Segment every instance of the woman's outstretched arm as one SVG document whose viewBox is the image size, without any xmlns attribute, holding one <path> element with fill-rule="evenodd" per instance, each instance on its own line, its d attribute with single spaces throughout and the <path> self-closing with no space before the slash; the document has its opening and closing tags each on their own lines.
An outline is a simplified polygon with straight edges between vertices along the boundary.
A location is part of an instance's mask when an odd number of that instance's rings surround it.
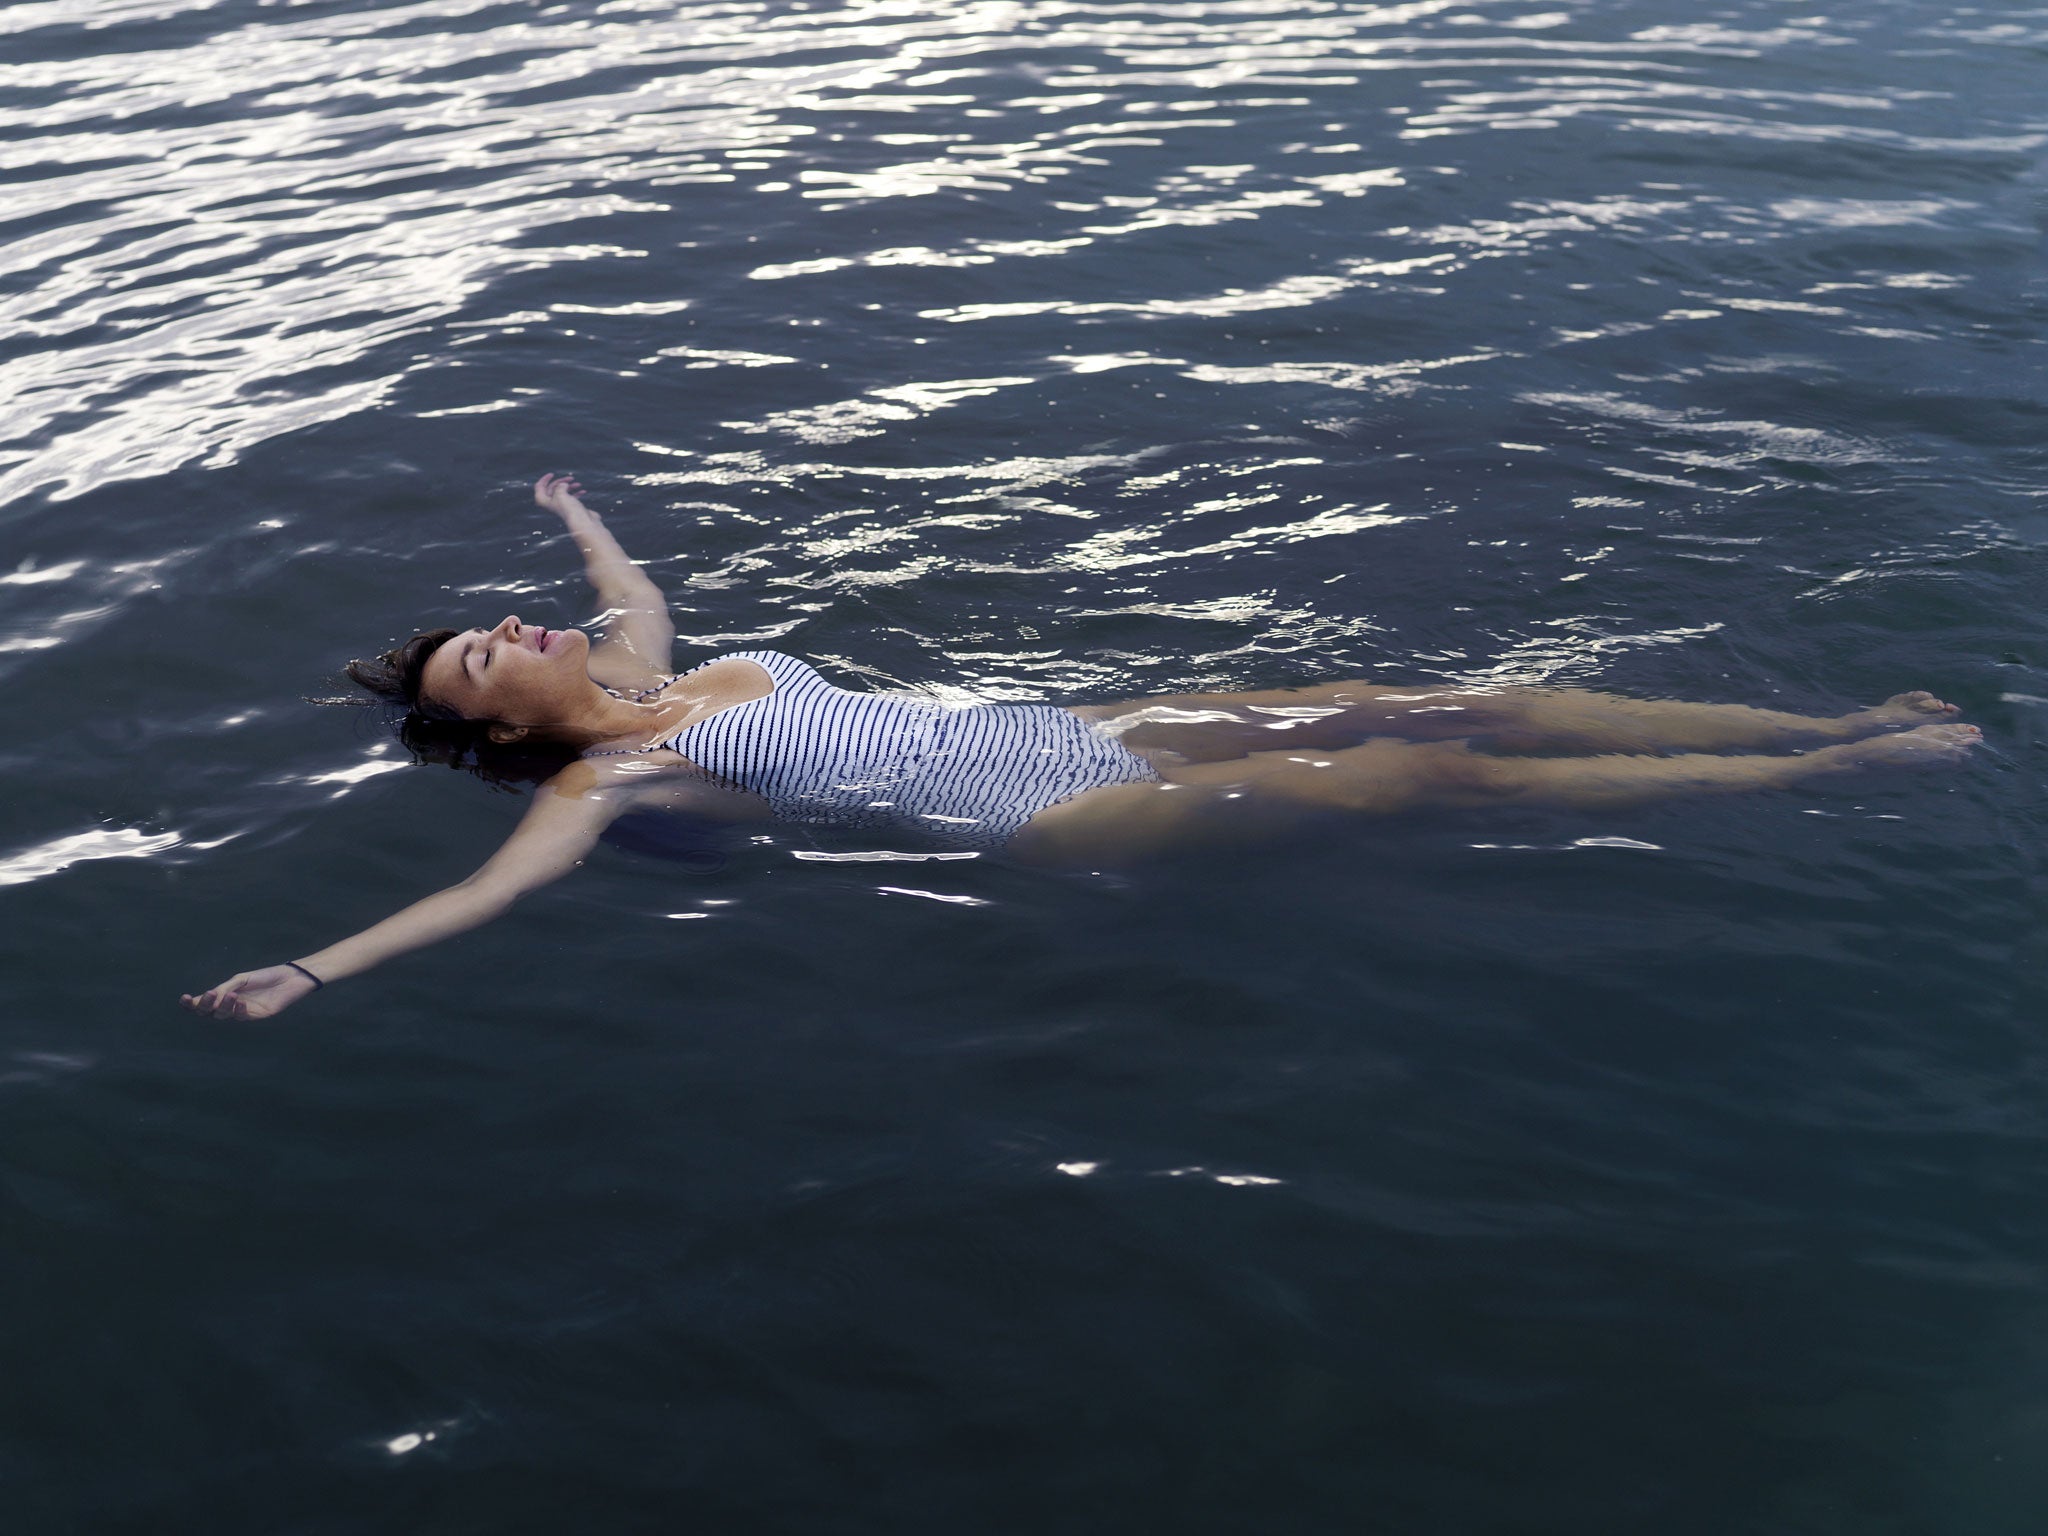
<svg viewBox="0 0 2048 1536">
<path fill-rule="evenodd" d="M 580 487 L 571 476 L 543 475 L 533 488 L 537 504 L 559 515 L 584 556 L 586 575 L 606 609 L 603 639 L 591 649 L 589 671 L 597 681 L 628 690 L 647 687 L 669 674 L 675 631 L 664 595 L 624 551 L 599 517 L 580 500 Z"/>
<path fill-rule="evenodd" d="M 201 994 L 182 996 L 185 1007 L 213 1017 L 249 1020 L 271 1017 L 322 985 L 355 975 L 398 955 L 472 929 L 502 914 L 520 897 L 561 877 L 582 862 L 602 831 L 637 799 L 625 787 L 605 791 L 606 776 L 586 763 L 576 763 L 541 788 L 516 830 L 489 861 L 463 881 L 426 897 L 366 929 L 291 962 L 236 975 Z"/>
</svg>

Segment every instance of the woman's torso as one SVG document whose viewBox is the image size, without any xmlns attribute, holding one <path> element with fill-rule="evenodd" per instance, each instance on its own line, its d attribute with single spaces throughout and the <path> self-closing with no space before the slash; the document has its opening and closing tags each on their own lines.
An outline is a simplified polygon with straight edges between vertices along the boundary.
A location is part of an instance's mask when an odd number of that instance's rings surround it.
<svg viewBox="0 0 2048 1536">
<path fill-rule="evenodd" d="M 1006 839 L 1036 812 L 1094 787 L 1154 778 L 1149 766 L 1069 710 L 1050 705 L 980 705 L 954 709 L 925 699 L 838 688 L 798 658 L 771 651 L 745 651 L 715 658 L 685 678 L 741 660 L 766 673 L 773 688 L 754 695 L 759 679 L 742 674 L 713 694 L 738 693 L 741 699 L 695 720 L 659 742 L 719 783 L 758 795 L 779 819 L 850 826 L 911 825 L 953 841 L 992 845 Z"/>
</svg>

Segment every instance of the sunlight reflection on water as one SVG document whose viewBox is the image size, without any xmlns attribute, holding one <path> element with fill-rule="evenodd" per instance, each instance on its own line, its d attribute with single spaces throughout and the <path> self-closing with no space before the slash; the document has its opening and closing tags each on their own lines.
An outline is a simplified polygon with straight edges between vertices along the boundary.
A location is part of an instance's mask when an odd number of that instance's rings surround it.
<svg viewBox="0 0 2048 1536">
<path fill-rule="evenodd" d="M 1804 13 L 1753 0 L 1703 19 L 1666 0 L 1328 5 L 1299 0 L 623 3 L 37 0 L 0 11 L 0 650 L 14 819 L 0 844 L 9 1103 L 0 1166 L 29 1335 L 0 1387 L 60 1529 L 216 1520 L 222 1467 L 281 1512 L 264 1527 L 418 1525 L 454 1475 L 478 1528 L 621 1529 L 747 1515 L 792 1531 L 872 1515 L 876 1530 L 1228 1525 L 1564 1530 L 1886 1528 L 1975 1493 L 1987 1536 L 2028 1536 L 2038 1504 L 1987 1475 L 1976 1443 L 2021 1446 L 2036 1079 L 2041 492 L 2039 24 L 2011 9 L 1906 4 Z M 848 683 L 971 700 L 1104 700 L 1320 680 L 1592 686 L 1829 712 L 1923 685 L 1965 701 L 1998 742 L 1966 776 L 1651 812 L 1402 824 L 1065 881 L 991 858 L 773 831 L 724 845 L 646 832 L 484 934 L 324 994 L 302 1030 L 177 1034 L 138 1001 L 305 944 L 475 868 L 519 805 L 396 751 L 380 710 L 313 710 L 341 663 L 438 620 L 587 618 L 573 550 L 532 511 L 532 476 L 569 467 L 672 600 L 684 648 L 789 648 Z"/>
</svg>

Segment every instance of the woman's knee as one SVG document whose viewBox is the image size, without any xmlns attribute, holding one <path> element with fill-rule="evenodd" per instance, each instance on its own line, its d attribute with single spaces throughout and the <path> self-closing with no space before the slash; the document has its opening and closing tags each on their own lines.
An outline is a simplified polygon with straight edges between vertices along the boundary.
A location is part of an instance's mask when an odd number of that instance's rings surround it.
<svg viewBox="0 0 2048 1536">
<path fill-rule="evenodd" d="M 1490 756 L 1472 750 L 1464 741 L 1414 747 L 1409 769 L 1415 804 L 1466 806 L 1492 804 L 1515 799 L 1528 791 L 1531 777 L 1532 760 Z"/>
<path fill-rule="evenodd" d="M 1387 814 L 1427 804 L 1468 804 L 1496 798 L 1511 792 L 1494 760 L 1474 754 L 1461 742 L 1423 743 L 1380 737 L 1356 746 L 1333 751 L 1260 755 L 1259 774 L 1244 787 L 1265 801 L 1370 814 Z"/>
</svg>

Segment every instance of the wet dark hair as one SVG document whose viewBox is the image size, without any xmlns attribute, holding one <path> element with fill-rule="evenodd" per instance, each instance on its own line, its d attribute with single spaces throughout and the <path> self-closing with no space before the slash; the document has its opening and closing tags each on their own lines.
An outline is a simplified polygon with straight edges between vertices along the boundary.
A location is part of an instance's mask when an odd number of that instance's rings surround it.
<svg viewBox="0 0 2048 1536">
<path fill-rule="evenodd" d="M 452 721 L 461 718 L 454 710 L 422 699 L 421 690 L 425 665 L 440 647 L 461 632 L 449 627 L 418 633 L 404 643 L 386 651 L 373 660 L 350 660 L 345 669 L 351 680 L 374 695 L 428 718 Z"/>
<path fill-rule="evenodd" d="M 370 660 L 350 660 L 345 669 L 351 681 L 386 702 L 405 709 L 396 722 L 396 735 L 416 762 L 437 762 L 470 772 L 495 787 L 510 790 L 545 781 L 576 758 L 577 752 L 564 744 L 527 738 L 511 744 L 494 743 L 487 734 L 492 721 L 462 717 L 457 711 L 422 694 L 422 677 L 428 661 L 443 645 L 463 631 L 443 628 L 423 632 Z"/>
</svg>

